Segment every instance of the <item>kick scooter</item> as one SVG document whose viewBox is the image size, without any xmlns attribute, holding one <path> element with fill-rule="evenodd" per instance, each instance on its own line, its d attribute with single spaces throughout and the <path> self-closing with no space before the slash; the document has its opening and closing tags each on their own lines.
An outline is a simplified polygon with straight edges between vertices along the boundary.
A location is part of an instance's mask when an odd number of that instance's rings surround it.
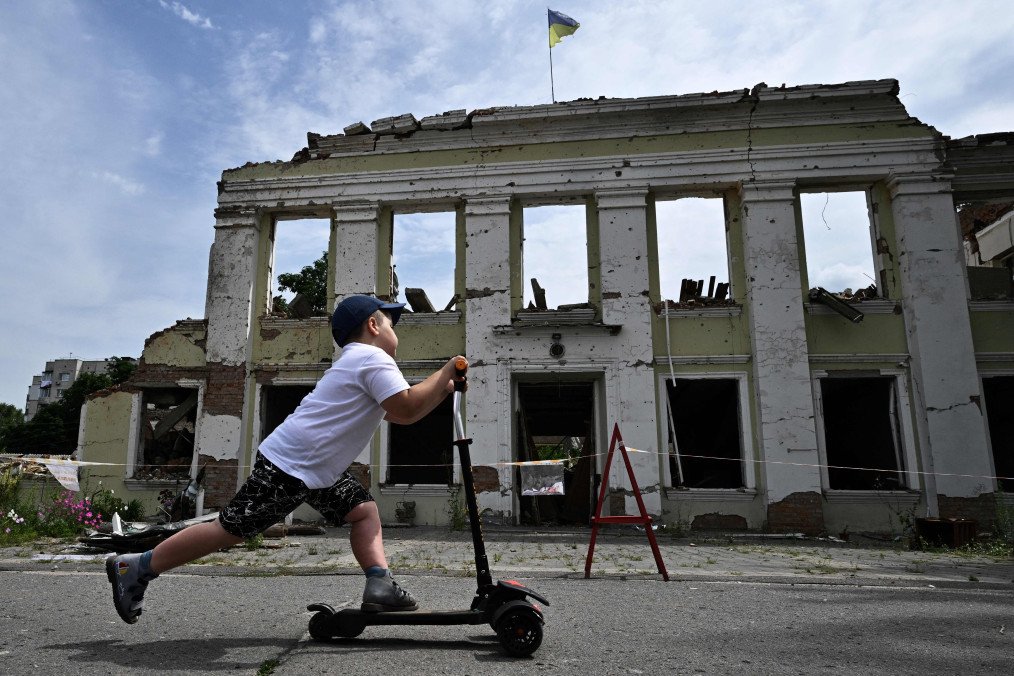
<svg viewBox="0 0 1014 676">
<path fill-rule="evenodd" d="M 310 604 L 307 609 L 315 613 L 310 619 L 308 629 L 312 638 L 319 641 L 358 636 L 368 625 L 473 625 L 488 624 L 496 633 L 503 650 L 511 656 L 529 656 L 537 650 L 542 641 L 544 618 L 542 609 L 536 601 L 548 606 L 549 602 L 543 596 L 513 580 L 493 582 L 490 572 L 478 512 L 469 449 L 472 439 L 466 438 L 461 412 L 461 403 L 465 386 L 464 379 L 468 365 L 467 360 L 459 358 L 455 364 L 457 378 L 454 385 L 453 406 L 455 442 L 458 452 L 475 554 L 477 589 L 469 609 L 441 611 L 431 610 L 368 612 L 355 608 L 337 609 L 325 603 Z"/>
</svg>

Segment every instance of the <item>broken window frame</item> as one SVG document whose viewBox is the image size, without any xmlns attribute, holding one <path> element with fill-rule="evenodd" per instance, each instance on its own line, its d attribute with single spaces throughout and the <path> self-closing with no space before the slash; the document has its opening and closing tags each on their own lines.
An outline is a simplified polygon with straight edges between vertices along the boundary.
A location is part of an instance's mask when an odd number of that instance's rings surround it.
<svg viewBox="0 0 1014 676">
<path fill-rule="evenodd" d="M 1005 369 L 993 371 L 980 372 L 979 376 L 981 389 L 983 396 L 982 412 L 984 420 L 985 434 L 992 476 L 997 477 L 1001 476 L 1014 477 L 1014 471 L 1003 470 L 1003 466 L 998 467 L 996 450 L 993 443 L 993 428 L 990 421 L 989 410 L 1000 408 L 996 403 L 990 401 L 989 392 L 987 394 L 985 380 L 995 378 L 1014 379 L 1014 370 Z M 1003 482 L 999 479 L 994 479 L 992 483 L 994 492 L 1003 493 L 1009 496 L 1014 495 L 1014 481 Z M 1007 461 L 1009 466 L 1014 467 L 1014 457 Z M 1014 450 L 1007 450 L 1013 456 Z"/>
<path fill-rule="evenodd" d="M 659 438 L 663 440 L 666 456 L 662 463 L 663 478 L 665 485 L 672 488 L 705 494 L 753 493 L 757 490 L 756 451 L 753 441 L 749 383 L 748 373 L 733 371 L 700 372 L 696 371 L 675 371 L 675 380 L 736 380 L 737 403 L 740 429 L 740 456 L 742 476 L 742 486 L 734 488 L 713 488 L 681 487 L 679 477 L 673 475 L 669 456 L 674 451 L 669 445 L 671 429 L 669 413 L 668 384 L 672 379 L 668 373 L 658 377 L 657 390 L 660 394 L 658 401 Z"/>
<path fill-rule="evenodd" d="M 436 202 L 423 205 L 416 204 L 408 205 L 388 204 L 382 209 L 378 247 L 378 294 L 386 299 L 410 304 L 408 308 L 413 316 L 417 315 L 422 319 L 447 312 L 460 313 L 463 302 L 465 264 L 462 251 L 458 244 L 464 237 L 464 216 L 463 205 L 444 202 Z M 453 215 L 454 230 L 449 261 L 453 262 L 452 283 L 452 297 L 448 299 L 434 299 L 425 294 L 433 309 L 433 313 L 416 311 L 414 304 L 409 303 L 405 281 L 399 278 L 397 290 L 394 284 L 395 265 L 393 262 L 395 250 L 395 220 L 398 215 L 430 214 L 428 213 L 444 213 Z M 396 299 L 392 298 L 396 289 L 399 295 Z"/>
<path fill-rule="evenodd" d="M 423 496 L 434 495 L 438 496 L 449 495 L 456 487 L 461 485 L 460 464 L 457 449 L 453 444 L 453 412 L 448 408 L 448 418 L 447 422 L 451 444 L 450 462 L 452 466 L 452 474 L 453 480 L 451 484 L 437 483 L 416 483 L 412 484 L 402 483 L 388 483 L 388 478 L 390 474 L 391 458 L 392 426 L 396 424 L 384 420 L 375 437 L 379 439 L 379 483 L 381 495 L 406 495 Z M 419 377 L 406 377 L 407 382 L 412 385 L 422 382 L 423 378 Z"/>
<path fill-rule="evenodd" d="M 202 381 L 185 379 L 174 383 L 142 384 L 140 390 L 132 396 L 129 435 L 128 435 L 124 477 L 127 484 L 178 484 L 184 479 L 158 479 L 136 478 L 144 452 L 142 430 L 144 423 L 145 404 L 144 395 L 145 390 L 177 389 L 184 390 L 193 390 L 197 392 L 197 401 L 195 409 L 194 438 L 191 461 L 188 470 L 189 477 L 196 477 L 198 454 L 198 440 L 201 434 L 201 423 L 203 407 L 204 385 Z"/>
<path fill-rule="evenodd" d="M 601 303 L 599 269 L 598 212 L 593 196 L 581 195 L 563 197 L 557 196 L 542 198 L 528 198 L 513 204 L 511 246 L 517 249 L 516 256 L 511 257 L 511 267 L 513 315 L 518 318 L 530 318 L 538 312 L 538 319 L 545 321 L 559 314 L 573 315 L 582 313 L 582 308 L 568 308 L 567 306 L 589 305 L 588 323 L 600 317 Z M 532 283 L 533 272 L 525 266 L 525 210 L 540 207 L 584 207 L 585 267 L 586 298 L 573 303 L 561 303 L 553 307 L 539 308 L 538 298 L 539 292 Z M 532 294 L 532 303 L 536 305 L 535 309 L 528 309 L 525 299 L 528 293 Z M 552 292 L 551 288 L 542 286 L 543 279 L 538 284 L 544 298 L 546 291 Z M 538 280 L 537 271 L 533 278 Z"/>
<path fill-rule="evenodd" d="M 795 201 L 797 243 L 798 259 L 802 289 L 806 302 L 810 301 L 809 291 L 817 287 L 810 279 L 809 264 L 802 204 L 802 195 L 816 195 L 836 193 L 863 193 L 866 201 L 867 243 L 872 263 L 872 279 L 866 279 L 867 284 L 858 288 L 852 288 L 853 294 L 875 283 L 877 292 L 876 300 L 886 300 L 892 298 L 893 264 L 890 250 L 893 245 L 885 236 L 881 221 L 881 203 L 876 199 L 875 186 L 867 185 L 845 184 L 832 186 L 807 186 L 798 190 Z M 826 289 L 830 294 L 839 295 L 845 289 Z"/>
<path fill-rule="evenodd" d="M 814 370 L 811 374 L 811 386 L 814 402 L 814 418 L 822 486 L 826 494 L 832 495 L 836 494 L 873 495 L 887 493 L 908 493 L 922 490 L 923 486 L 919 472 L 907 372 L 900 369 L 837 369 L 833 370 Z M 891 380 L 892 396 L 889 401 L 889 419 L 892 425 L 895 456 L 898 467 L 897 473 L 904 484 L 895 489 L 880 488 L 868 489 L 853 489 L 831 488 L 827 443 L 825 433 L 825 419 L 822 386 L 820 381 L 829 378 L 882 378 Z"/>
<path fill-rule="evenodd" d="M 263 298 L 262 313 L 270 317 L 274 311 L 274 297 L 282 294 L 277 289 L 277 274 L 298 273 L 306 266 L 311 266 L 320 257 L 320 253 L 313 254 L 311 259 L 303 262 L 296 270 L 279 270 L 277 260 L 278 227 L 280 223 L 296 221 L 327 221 L 328 235 L 319 250 L 327 252 L 328 267 L 325 292 L 325 314 L 334 301 L 335 220 L 331 212 L 282 211 L 263 214 L 262 218 L 266 221 L 268 236 L 261 238 L 261 258 L 264 264 L 259 267 L 258 280 L 258 296 Z M 312 315 L 309 319 L 325 315 Z M 303 319 L 297 317 L 291 319 Z"/>
<path fill-rule="evenodd" d="M 734 266 L 730 228 L 729 205 L 724 192 L 701 192 L 670 194 L 660 193 L 652 196 L 649 203 L 650 218 L 653 223 L 656 270 L 652 271 L 658 290 L 658 297 L 663 308 L 673 303 L 680 304 L 692 299 L 703 299 L 705 303 L 722 295 L 724 284 L 724 302 L 714 303 L 720 306 L 731 306 L 737 304 L 736 287 L 733 281 L 733 272 Z M 720 200 L 722 209 L 725 260 L 724 283 L 721 275 L 711 275 L 701 280 L 684 278 L 677 296 L 673 298 L 666 295 L 667 289 L 663 288 L 662 277 L 663 264 L 662 259 L 662 230 L 658 215 L 658 207 L 659 203 L 676 202 L 689 199 Z M 681 224 L 677 223 L 673 228 L 679 228 Z"/>
</svg>

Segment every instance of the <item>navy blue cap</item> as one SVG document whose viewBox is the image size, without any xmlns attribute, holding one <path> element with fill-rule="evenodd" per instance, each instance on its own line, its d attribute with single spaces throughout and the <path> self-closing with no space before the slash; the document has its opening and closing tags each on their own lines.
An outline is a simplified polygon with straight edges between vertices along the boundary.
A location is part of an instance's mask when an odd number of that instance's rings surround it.
<svg viewBox="0 0 1014 676">
<path fill-rule="evenodd" d="M 381 310 L 389 313 L 393 324 L 397 324 L 405 303 L 388 303 L 372 296 L 358 295 L 353 295 L 345 298 L 336 307 L 331 318 L 332 334 L 336 343 L 343 348 L 349 337 L 353 333 L 376 311 Z"/>
</svg>

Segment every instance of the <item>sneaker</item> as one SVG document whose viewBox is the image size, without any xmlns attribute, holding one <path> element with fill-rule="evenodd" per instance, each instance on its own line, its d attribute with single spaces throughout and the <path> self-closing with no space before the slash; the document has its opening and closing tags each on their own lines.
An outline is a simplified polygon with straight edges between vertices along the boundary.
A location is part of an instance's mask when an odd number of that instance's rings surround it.
<svg viewBox="0 0 1014 676">
<path fill-rule="evenodd" d="M 410 593 L 399 586 L 389 571 L 383 576 L 376 576 L 367 578 L 361 609 L 366 612 L 397 611 L 410 611 L 418 609 L 418 605 Z"/>
<path fill-rule="evenodd" d="M 143 598 L 148 582 L 158 576 L 150 573 L 143 576 L 140 571 L 140 562 L 141 554 L 126 554 L 106 558 L 106 571 L 108 579 L 112 586 L 114 605 L 121 619 L 130 624 L 136 623 L 143 610 Z"/>
</svg>

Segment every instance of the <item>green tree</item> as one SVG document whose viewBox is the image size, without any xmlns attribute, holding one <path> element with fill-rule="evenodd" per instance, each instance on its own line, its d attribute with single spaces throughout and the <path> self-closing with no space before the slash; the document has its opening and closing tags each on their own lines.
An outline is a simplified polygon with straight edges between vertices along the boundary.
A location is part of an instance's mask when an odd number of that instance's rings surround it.
<svg viewBox="0 0 1014 676">
<path fill-rule="evenodd" d="M 112 384 L 119 384 L 124 382 L 133 374 L 137 367 L 136 361 L 129 357 L 114 357 L 109 358 L 106 372 L 110 378 Z"/>
<path fill-rule="evenodd" d="M 5 403 L 0 403 L 0 452 L 8 451 L 6 441 L 8 436 L 15 430 L 24 425 L 24 412 L 20 409 L 13 405 Z"/>
<path fill-rule="evenodd" d="M 3 442 L 7 452 L 16 453 L 45 454 L 54 454 L 71 453 L 73 446 L 68 450 L 66 446 L 66 434 L 64 426 L 64 420 L 58 404 L 50 404 L 41 407 L 29 422 L 9 428 L 5 431 Z"/>
<path fill-rule="evenodd" d="M 280 273 L 277 278 L 279 291 L 289 291 L 300 294 L 310 301 L 313 315 L 326 315 L 327 285 L 327 251 L 323 251 L 321 256 L 310 265 L 304 266 L 299 273 Z M 287 303 L 279 296 L 274 299 L 275 307 L 282 310 L 287 309 Z"/>
</svg>

